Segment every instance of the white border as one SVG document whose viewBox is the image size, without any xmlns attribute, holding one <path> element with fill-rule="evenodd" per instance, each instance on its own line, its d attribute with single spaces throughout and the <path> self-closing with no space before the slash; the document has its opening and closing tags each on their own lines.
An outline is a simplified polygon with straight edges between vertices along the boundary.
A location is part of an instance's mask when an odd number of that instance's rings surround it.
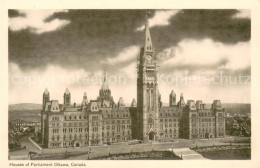
<svg viewBox="0 0 260 168">
<path fill-rule="evenodd" d="M 255 168 L 260 166 L 260 135 L 260 108 L 259 110 L 260 86 L 259 78 L 260 70 L 260 57 L 259 24 L 260 20 L 259 5 L 260 0 L 0 0 L 0 18 L 1 22 L 0 31 L 0 93 L 0 107 L 1 117 L 0 134 L 1 138 L 0 145 L 0 163 L 1 167 L 9 167 L 9 163 L 31 163 L 32 161 L 8 161 L 8 109 L 8 9 L 230 9 L 251 9 L 251 26 L 252 30 L 251 43 L 251 68 L 252 76 L 251 95 L 252 137 L 252 155 L 251 160 L 243 161 L 232 160 L 226 161 L 199 160 L 193 161 L 152 161 L 154 160 L 142 161 L 137 160 L 131 161 L 56 161 L 60 163 L 68 163 L 75 162 L 80 163 L 84 162 L 88 167 L 103 168 L 103 167 L 110 168 L 135 167 L 150 168 L 161 167 L 166 168 L 171 167 L 186 167 L 197 168 L 205 167 L 221 168 L 228 167 L 226 168 L 235 167 L 240 168 L 251 167 Z M 33 161 L 38 163 L 54 162 L 54 161 Z"/>
</svg>

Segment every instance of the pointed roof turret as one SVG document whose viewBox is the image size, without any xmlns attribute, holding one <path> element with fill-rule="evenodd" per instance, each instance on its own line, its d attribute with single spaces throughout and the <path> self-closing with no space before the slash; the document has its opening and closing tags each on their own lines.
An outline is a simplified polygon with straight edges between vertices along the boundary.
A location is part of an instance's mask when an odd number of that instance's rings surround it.
<svg viewBox="0 0 260 168">
<path fill-rule="evenodd" d="M 185 102 L 183 97 L 183 93 L 181 93 L 179 102 L 178 103 L 180 108 L 181 106 L 181 108 L 185 106 Z"/>
<path fill-rule="evenodd" d="M 147 16 L 147 12 L 146 14 L 146 18 L 145 29 L 145 40 L 144 49 L 147 51 L 153 51 L 152 41 L 149 28 L 149 24 Z"/>
<path fill-rule="evenodd" d="M 124 101 L 122 97 L 121 96 L 118 102 L 118 107 L 123 106 L 125 106 Z"/>
<path fill-rule="evenodd" d="M 106 73 L 104 73 L 104 80 L 102 85 L 101 90 L 109 90 L 109 88 L 107 78 Z"/>
<path fill-rule="evenodd" d="M 49 92 L 47 88 L 46 88 L 44 92 L 44 94 L 49 94 Z"/>
<path fill-rule="evenodd" d="M 88 104 L 88 101 L 86 92 L 84 92 L 83 101 L 82 100 L 82 105 L 85 106 Z"/>
<path fill-rule="evenodd" d="M 86 99 L 87 99 L 87 95 L 85 91 L 84 94 L 83 98 Z"/>
<path fill-rule="evenodd" d="M 135 99 L 133 99 L 131 105 L 131 107 L 136 107 L 137 105 L 137 103 Z"/>
<path fill-rule="evenodd" d="M 65 93 L 66 94 L 70 94 L 70 92 L 68 88 L 66 88 Z"/>
<path fill-rule="evenodd" d="M 173 89 L 170 94 L 172 95 L 176 95 L 176 94 Z"/>
</svg>

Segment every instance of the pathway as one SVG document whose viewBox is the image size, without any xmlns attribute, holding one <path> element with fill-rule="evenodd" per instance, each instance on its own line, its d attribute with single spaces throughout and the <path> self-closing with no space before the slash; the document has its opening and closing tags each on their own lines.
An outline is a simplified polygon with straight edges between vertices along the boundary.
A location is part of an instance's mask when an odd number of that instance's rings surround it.
<svg viewBox="0 0 260 168">
<path fill-rule="evenodd" d="M 42 152 L 33 144 L 29 140 L 29 136 L 24 136 L 22 137 L 21 137 L 19 141 L 21 144 L 21 146 L 26 146 L 26 149 L 24 149 L 16 151 L 9 152 L 9 156 L 10 160 L 26 160 L 30 159 L 28 155 L 29 153 L 29 151 L 40 153 Z"/>
<path fill-rule="evenodd" d="M 171 148 L 167 150 L 172 151 L 176 154 L 176 155 L 180 157 L 184 160 L 206 160 L 206 158 L 205 158 L 200 154 L 196 152 L 195 151 L 188 148 L 179 148 L 171 149 Z"/>
</svg>

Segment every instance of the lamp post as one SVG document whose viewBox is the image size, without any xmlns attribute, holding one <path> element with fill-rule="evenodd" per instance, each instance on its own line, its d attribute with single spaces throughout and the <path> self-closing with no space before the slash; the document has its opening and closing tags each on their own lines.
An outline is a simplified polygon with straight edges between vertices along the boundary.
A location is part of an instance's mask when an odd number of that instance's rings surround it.
<svg viewBox="0 0 260 168">
<path fill-rule="evenodd" d="M 90 158 L 89 156 L 91 152 L 91 147 L 88 152 L 88 161 Z"/>
</svg>

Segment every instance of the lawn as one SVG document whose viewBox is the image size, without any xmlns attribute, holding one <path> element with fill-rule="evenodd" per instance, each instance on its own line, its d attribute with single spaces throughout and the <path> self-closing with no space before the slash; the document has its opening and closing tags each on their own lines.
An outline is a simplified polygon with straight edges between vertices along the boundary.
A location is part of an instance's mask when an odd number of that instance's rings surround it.
<svg viewBox="0 0 260 168">
<path fill-rule="evenodd" d="M 214 151 L 206 152 L 202 152 L 202 155 L 206 158 L 213 160 L 250 160 L 251 158 L 251 149 L 236 149 L 234 150 L 226 150 Z"/>
</svg>

